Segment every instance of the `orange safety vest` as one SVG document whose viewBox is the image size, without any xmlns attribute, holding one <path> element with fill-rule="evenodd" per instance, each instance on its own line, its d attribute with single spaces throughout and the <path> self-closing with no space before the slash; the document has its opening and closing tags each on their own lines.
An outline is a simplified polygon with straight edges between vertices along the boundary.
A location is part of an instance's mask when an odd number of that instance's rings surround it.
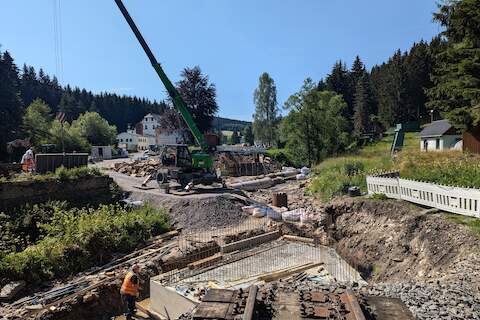
<svg viewBox="0 0 480 320">
<path fill-rule="evenodd" d="M 137 296 L 139 291 L 139 283 L 135 285 L 135 284 L 132 283 L 131 278 L 135 275 L 136 275 L 133 271 L 129 271 L 125 277 L 123 283 L 121 287 L 120 293 L 126 295 Z"/>
<path fill-rule="evenodd" d="M 22 170 L 26 172 L 31 171 L 33 171 L 35 164 L 34 160 L 30 158 L 28 159 L 26 159 L 25 163 L 22 164 Z"/>
</svg>

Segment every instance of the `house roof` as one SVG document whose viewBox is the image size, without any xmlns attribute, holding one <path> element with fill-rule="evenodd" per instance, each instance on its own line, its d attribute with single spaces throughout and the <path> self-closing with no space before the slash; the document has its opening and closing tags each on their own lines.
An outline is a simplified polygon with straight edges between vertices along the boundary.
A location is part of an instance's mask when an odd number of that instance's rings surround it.
<svg viewBox="0 0 480 320">
<path fill-rule="evenodd" d="M 148 113 L 148 114 L 144 116 L 144 120 L 147 117 L 152 117 L 158 122 L 160 122 L 161 118 L 161 115 L 160 114 Z"/>
<path fill-rule="evenodd" d="M 441 136 L 451 132 L 452 134 L 456 134 L 454 127 L 447 121 L 449 120 L 437 120 L 439 121 L 434 121 L 428 125 L 420 132 L 419 136 L 422 137 L 432 137 Z"/>
</svg>

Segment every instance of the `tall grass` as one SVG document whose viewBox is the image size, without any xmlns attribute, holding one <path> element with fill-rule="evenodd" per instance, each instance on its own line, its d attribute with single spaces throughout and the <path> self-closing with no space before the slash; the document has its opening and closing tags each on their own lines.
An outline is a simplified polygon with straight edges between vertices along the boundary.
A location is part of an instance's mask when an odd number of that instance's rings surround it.
<svg viewBox="0 0 480 320">
<path fill-rule="evenodd" d="M 420 152 L 405 152 L 399 155 L 397 168 L 400 172 L 401 177 L 411 179 L 436 183 L 439 184 L 454 186 L 463 186 L 476 188 L 480 188 L 480 156 L 476 155 L 463 153 L 459 151 L 427 152 Z"/>
<path fill-rule="evenodd" d="M 308 189 L 310 193 L 319 195 L 322 200 L 327 201 L 338 195 L 345 194 L 350 186 L 359 186 L 362 191 L 366 192 L 366 175 L 372 172 L 381 171 L 398 170 L 401 177 L 411 179 L 430 182 L 439 184 L 480 188 L 480 155 L 465 154 L 460 151 L 426 152 L 420 152 L 420 142 L 416 134 L 408 133 L 405 138 L 404 148 L 393 161 L 390 155 L 390 148 L 392 137 L 388 137 L 380 141 L 364 147 L 352 155 L 327 159 L 314 168 L 314 178 Z M 359 170 L 349 170 L 352 166 Z"/>
</svg>

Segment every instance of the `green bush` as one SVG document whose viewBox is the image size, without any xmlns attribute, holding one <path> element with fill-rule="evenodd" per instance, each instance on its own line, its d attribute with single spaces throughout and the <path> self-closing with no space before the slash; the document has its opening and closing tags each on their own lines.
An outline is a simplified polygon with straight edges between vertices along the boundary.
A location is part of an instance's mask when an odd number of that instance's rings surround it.
<svg viewBox="0 0 480 320">
<path fill-rule="evenodd" d="M 273 159 L 275 161 L 283 166 L 294 166 L 295 164 L 290 154 L 287 153 L 286 149 L 276 148 L 272 148 L 267 150 L 266 155 Z"/>
<path fill-rule="evenodd" d="M 330 158 L 314 168 L 313 173 L 314 177 L 308 188 L 309 194 L 318 194 L 323 201 L 329 201 L 334 197 L 346 194 L 350 186 L 359 186 L 362 192 L 366 192 L 366 175 L 370 172 L 377 170 L 389 170 L 394 166 L 390 157 L 366 158 L 348 156 L 350 157 Z"/>
<path fill-rule="evenodd" d="M 4 254 L 24 250 L 26 247 L 35 243 L 43 236 L 40 225 L 49 222 L 56 211 L 61 211 L 69 209 L 67 202 L 53 201 L 37 204 L 28 204 L 12 209 L 0 213 L 0 227 L 2 231 L 0 238 L 0 252 Z"/>
<path fill-rule="evenodd" d="M 40 183 L 54 180 L 65 181 L 70 181 L 86 177 L 99 176 L 103 176 L 104 174 L 98 168 L 94 167 L 89 167 L 85 166 L 74 168 L 68 169 L 62 166 L 56 169 L 55 173 L 39 174 L 24 174 L 15 176 L 9 180 L 4 178 L 0 179 L 0 183 L 12 182 L 19 181 L 32 181 Z"/>
<path fill-rule="evenodd" d="M 89 208 L 63 210 L 59 209 L 54 211 L 51 221 L 40 226 L 45 236 L 37 244 L 29 246 L 21 252 L 7 254 L 0 259 L 0 279 L 5 278 L 11 280 L 23 279 L 30 283 L 36 283 L 58 277 L 63 277 L 74 274 L 91 266 L 104 264 L 111 259 L 113 253 L 125 253 L 130 251 L 153 236 L 160 234 L 169 229 L 167 218 L 165 211 L 148 206 L 136 209 L 132 209 L 117 205 L 103 205 L 95 209 Z"/>
</svg>

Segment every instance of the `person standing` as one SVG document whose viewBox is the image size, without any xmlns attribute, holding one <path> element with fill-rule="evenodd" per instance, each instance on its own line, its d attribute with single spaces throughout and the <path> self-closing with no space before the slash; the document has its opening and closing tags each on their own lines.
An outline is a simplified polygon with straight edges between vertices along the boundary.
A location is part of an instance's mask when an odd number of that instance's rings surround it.
<svg viewBox="0 0 480 320">
<path fill-rule="evenodd" d="M 24 172 L 28 172 L 32 173 L 35 169 L 35 159 L 34 154 L 32 148 L 29 148 L 22 157 L 21 161 L 22 169 Z"/>
<path fill-rule="evenodd" d="M 140 282 L 140 278 L 139 274 L 140 268 L 136 263 L 127 273 L 125 277 L 122 285 L 120 291 L 123 305 L 125 311 L 124 316 L 125 314 L 127 320 L 131 320 L 135 312 L 136 307 L 135 306 L 135 301 L 139 294 Z"/>
</svg>

